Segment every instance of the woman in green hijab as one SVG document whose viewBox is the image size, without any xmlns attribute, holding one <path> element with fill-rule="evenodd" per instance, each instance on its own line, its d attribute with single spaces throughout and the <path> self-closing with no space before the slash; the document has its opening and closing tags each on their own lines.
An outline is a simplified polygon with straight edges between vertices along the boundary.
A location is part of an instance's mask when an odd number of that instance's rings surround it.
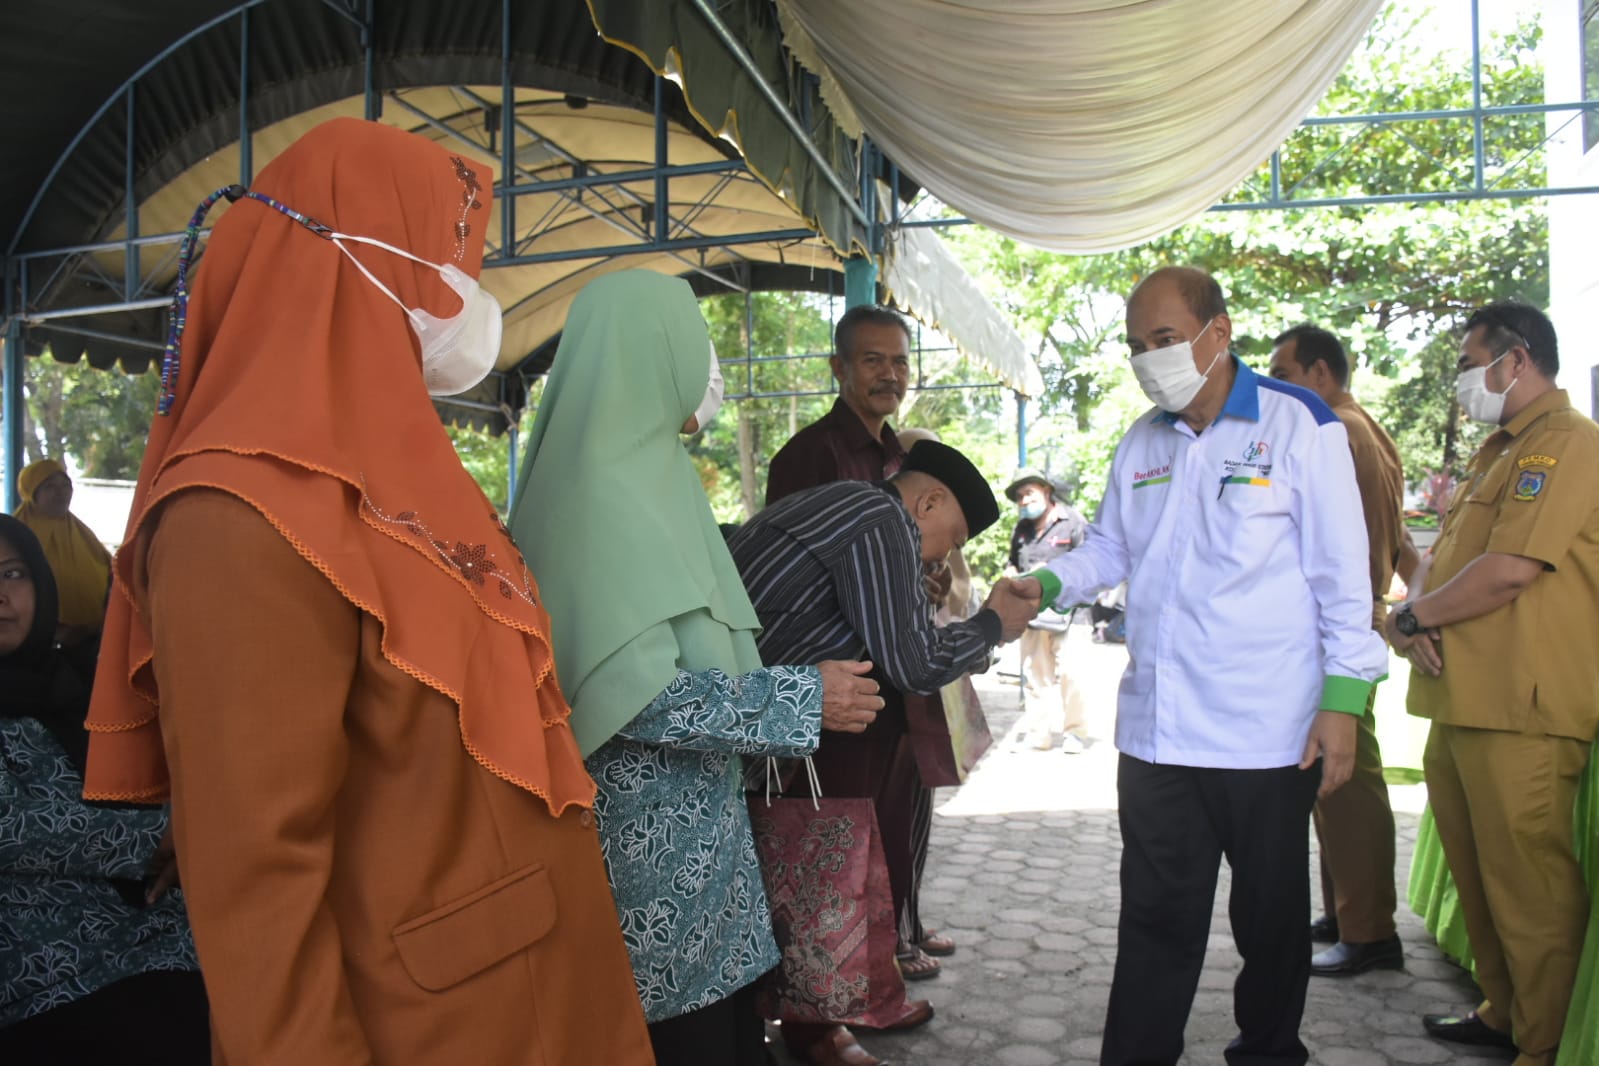
<svg viewBox="0 0 1599 1066">
<path fill-rule="evenodd" d="M 573 303 L 533 428 L 509 525 L 538 582 L 551 617 L 557 675 L 572 709 L 571 724 L 599 790 L 594 808 L 625 938 L 660 1066 L 759 1066 L 763 1059 L 763 1025 L 753 1006 L 752 982 L 779 961 L 741 786 L 741 756 L 801 756 L 815 749 L 821 728 L 860 732 L 883 704 L 862 662 L 763 668 L 753 640 L 759 625 L 679 434 L 695 431 L 713 416 L 720 389 L 713 388 L 714 350 L 687 283 L 647 271 L 625 271 L 591 281 Z"/>
</svg>

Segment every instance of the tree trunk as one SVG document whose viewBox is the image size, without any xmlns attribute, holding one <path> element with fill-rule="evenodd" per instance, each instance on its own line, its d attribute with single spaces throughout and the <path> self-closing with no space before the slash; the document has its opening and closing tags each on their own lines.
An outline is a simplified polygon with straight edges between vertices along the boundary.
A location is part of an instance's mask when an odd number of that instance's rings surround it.
<svg viewBox="0 0 1599 1066">
<path fill-rule="evenodd" d="M 739 458 L 741 493 L 745 520 L 752 519 L 760 507 L 756 473 L 755 451 L 757 434 L 749 413 L 749 401 L 742 401 L 737 404 L 738 416 L 737 435 Z"/>
<path fill-rule="evenodd" d="M 737 437 L 739 457 L 740 485 L 745 520 L 752 518 L 759 509 L 760 503 L 756 475 L 756 450 L 758 446 L 758 433 L 750 414 L 751 398 L 738 403 L 738 416 Z M 753 355 L 750 316 L 746 314 L 739 317 L 740 346 L 749 360 Z"/>
<path fill-rule="evenodd" d="M 65 401 L 62 367 L 39 365 L 33 375 L 24 374 L 24 384 L 27 400 L 25 407 L 31 423 L 31 432 L 25 429 L 24 437 L 30 462 L 49 457 L 65 462 L 67 447 L 67 435 L 64 423 Z"/>
</svg>

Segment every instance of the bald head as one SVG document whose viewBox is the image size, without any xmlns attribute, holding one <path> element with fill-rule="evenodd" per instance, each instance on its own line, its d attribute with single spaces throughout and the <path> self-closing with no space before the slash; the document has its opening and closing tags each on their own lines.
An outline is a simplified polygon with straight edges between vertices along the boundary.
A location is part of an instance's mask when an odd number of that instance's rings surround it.
<svg viewBox="0 0 1599 1066">
<path fill-rule="evenodd" d="M 1216 332 L 1215 340 L 1225 349 L 1231 339 L 1231 328 L 1220 286 L 1205 272 L 1190 267 L 1166 267 L 1153 272 L 1138 283 L 1128 297 L 1126 312 L 1126 337 L 1130 352 L 1134 356 L 1185 341 L 1198 342 L 1207 325 Z"/>
<path fill-rule="evenodd" d="M 1227 312 L 1225 297 L 1218 283 L 1206 272 L 1193 267 L 1172 266 L 1158 269 L 1139 282 L 1128 296 L 1129 315 L 1135 302 L 1159 292 L 1163 294 L 1175 293 L 1200 324 Z"/>
<path fill-rule="evenodd" d="M 1143 368 L 1154 375 L 1154 384 L 1139 380 L 1154 403 L 1178 416 L 1198 433 L 1216 417 L 1236 376 L 1234 364 L 1222 358 L 1230 351 L 1231 323 L 1220 287 L 1208 274 L 1190 267 L 1169 267 L 1158 270 L 1141 281 L 1129 296 L 1126 309 L 1126 339 L 1136 374 Z M 1194 373 L 1167 365 L 1172 357 L 1192 359 Z M 1175 373 L 1186 379 L 1180 387 L 1159 384 L 1160 379 Z M 1147 354 L 1169 349 L 1172 353 L 1140 363 L 1139 359 Z"/>
</svg>

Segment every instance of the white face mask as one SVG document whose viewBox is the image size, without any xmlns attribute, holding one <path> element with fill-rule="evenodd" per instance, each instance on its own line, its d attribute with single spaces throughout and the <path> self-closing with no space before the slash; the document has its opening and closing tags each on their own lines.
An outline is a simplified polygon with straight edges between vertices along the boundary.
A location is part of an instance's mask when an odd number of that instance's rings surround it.
<svg viewBox="0 0 1599 1066">
<path fill-rule="evenodd" d="M 693 416 L 696 422 L 697 430 L 704 430 L 716 416 L 722 403 L 725 387 L 718 357 L 712 343 L 710 350 L 710 368 L 707 389 Z"/>
<path fill-rule="evenodd" d="M 1184 341 L 1172 345 L 1135 355 L 1131 360 L 1133 370 L 1140 386 L 1148 398 L 1164 411 L 1176 413 L 1187 407 L 1200 390 L 1225 349 L 1220 349 L 1203 374 L 1195 368 L 1192 341 Z M 1199 339 L 1214 321 L 1214 317 L 1205 324 L 1194 339 Z"/>
<path fill-rule="evenodd" d="M 495 298 L 482 289 L 478 282 L 452 264 L 435 264 L 375 239 L 336 233 L 328 236 L 368 279 L 403 310 L 420 344 L 424 382 L 431 396 L 448 396 L 464 392 L 482 382 L 493 368 L 499 354 L 503 325 L 503 311 Z M 447 318 L 439 318 L 422 309 L 410 309 L 381 282 L 344 245 L 345 240 L 377 247 L 436 270 L 463 303 L 459 312 Z"/>
<path fill-rule="evenodd" d="M 1509 355 L 1508 350 L 1485 366 L 1470 368 L 1459 373 L 1456 382 L 1457 400 L 1468 418 L 1476 422 L 1492 424 L 1500 424 L 1506 395 L 1519 379 L 1513 379 L 1503 393 L 1494 393 L 1486 386 L 1486 377 L 1488 370 Z"/>
</svg>

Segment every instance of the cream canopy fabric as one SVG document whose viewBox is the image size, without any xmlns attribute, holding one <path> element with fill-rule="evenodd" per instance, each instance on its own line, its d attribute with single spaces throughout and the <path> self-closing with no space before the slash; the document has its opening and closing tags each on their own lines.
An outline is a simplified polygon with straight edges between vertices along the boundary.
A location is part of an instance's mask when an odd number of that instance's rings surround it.
<svg viewBox="0 0 1599 1066">
<path fill-rule="evenodd" d="M 929 229 L 904 228 L 894 234 L 882 281 L 897 305 L 925 324 L 947 335 L 961 353 L 991 368 L 1004 384 L 1025 397 L 1039 397 L 1043 392 L 1042 376 L 1026 345 L 1011 323 L 987 298 L 941 239 Z"/>
<path fill-rule="evenodd" d="M 830 108 L 848 132 L 854 122 L 929 192 L 985 225 L 1040 247 L 1071 253 L 1106 252 L 1154 238 L 1207 209 L 1263 162 L 1321 97 L 1361 39 L 1383 0 L 777 0 L 787 46 L 821 78 Z"/>
</svg>

